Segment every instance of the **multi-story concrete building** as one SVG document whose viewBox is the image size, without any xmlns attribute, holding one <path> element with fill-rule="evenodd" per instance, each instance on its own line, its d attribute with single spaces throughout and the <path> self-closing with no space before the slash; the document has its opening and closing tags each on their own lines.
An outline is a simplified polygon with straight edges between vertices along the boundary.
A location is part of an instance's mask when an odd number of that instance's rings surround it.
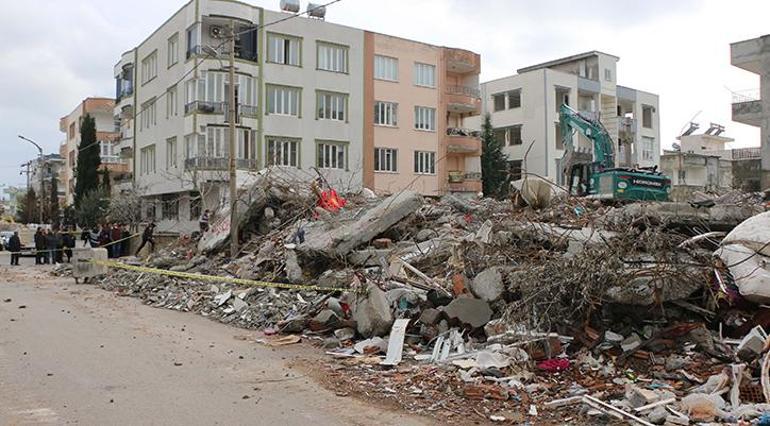
<svg viewBox="0 0 770 426">
<path fill-rule="evenodd" d="M 57 195 L 60 205 L 64 203 L 65 199 L 65 193 L 60 176 L 61 171 L 65 165 L 64 159 L 58 154 L 47 154 L 29 161 L 29 188 L 33 189 L 37 195 L 38 199 L 47 205 L 51 199 L 51 191 L 53 187 L 52 180 L 56 177 Z"/>
<path fill-rule="evenodd" d="M 223 203 L 227 193 L 229 146 L 227 38 L 232 26 L 236 35 L 235 60 L 236 74 L 237 180 L 245 179 L 248 173 L 267 168 L 301 184 L 317 176 L 316 169 L 337 189 L 352 190 L 366 186 L 380 192 L 391 192 L 411 187 L 429 196 L 454 191 L 478 191 L 480 143 L 475 135 L 445 136 L 449 133 L 461 135 L 462 119 L 479 112 L 478 80 L 479 56 L 472 53 L 376 34 L 310 17 L 296 17 L 229 0 L 191 0 L 137 47 L 123 54 L 115 67 L 116 93 L 115 117 L 120 123 L 119 148 L 123 157 L 129 158 L 133 187 L 146 197 L 145 217 L 159 221 L 160 229 L 190 231 L 203 207 L 214 209 Z M 117 187 L 128 189 L 126 180 Z"/>
<path fill-rule="evenodd" d="M 765 35 L 758 38 L 737 42 L 731 44 L 731 64 L 752 73 L 759 75 L 760 79 L 759 89 L 733 94 L 732 117 L 734 121 L 760 128 L 761 172 L 762 176 L 760 184 L 762 189 L 770 187 L 770 35 Z"/>
<path fill-rule="evenodd" d="M 514 179 L 520 177 L 522 169 L 561 183 L 562 179 L 559 163 L 564 153 L 559 123 L 559 109 L 562 104 L 567 104 L 586 115 L 600 120 L 617 143 L 616 166 L 645 167 L 659 164 L 660 138 L 658 95 L 618 85 L 616 67 L 619 57 L 596 51 L 592 51 L 519 69 L 514 75 L 482 83 L 482 111 L 491 113 L 491 121 L 499 140 L 503 141 Z M 579 150 L 592 151 L 592 144 L 582 136 L 578 136 L 576 145 Z"/>
<path fill-rule="evenodd" d="M 118 134 L 115 130 L 116 125 L 113 116 L 115 105 L 115 99 L 90 97 L 85 99 L 80 103 L 67 115 L 61 118 L 59 122 L 60 131 L 66 134 L 65 139 L 60 145 L 59 154 L 64 159 L 64 163 L 59 172 L 60 187 L 64 192 L 64 204 L 69 205 L 74 202 L 74 195 L 78 150 L 80 146 L 80 129 L 83 118 L 87 114 L 93 117 L 96 125 L 96 137 L 99 145 L 92 148 L 99 150 L 103 169 L 109 170 L 113 177 L 118 176 L 128 170 L 126 162 L 119 157 L 116 144 Z"/>
</svg>

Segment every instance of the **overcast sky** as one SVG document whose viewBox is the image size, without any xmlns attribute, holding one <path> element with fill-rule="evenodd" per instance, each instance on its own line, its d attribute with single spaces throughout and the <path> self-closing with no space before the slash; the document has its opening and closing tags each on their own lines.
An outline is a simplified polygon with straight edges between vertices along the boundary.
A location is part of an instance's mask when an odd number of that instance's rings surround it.
<svg viewBox="0 0 770 426">
<path fill-rule="evenodd" d="M 770 33 L 770 0 L 601 0 L 593 1 L 551 0 L 344 0 L 329 7 L 327 21 L 437 44 L 468 49 L 482 54 L 482 82 L 512 74 L 518 68 L 581 52 L 599 50 L 618 56 L 618 84 L 660 94 L 661 134 L 663 146 L 667 148 L 694 115 L 704 129 L 713 121 L 727 126 L 727 135 L 736 138 L 736 146 L 759 146 L 759 130 L 730 121 L 731 92 L 758 88 L 758 77 L 730 65 L 729 43 Z M 19 175 L 20 164 L 37 155 L 34 147 L 17 139 L 19 133 L 40 142 L 47 152 L 56 152 L 65 135 L 58 130 L 58 119 L 71 111 L 84 98 L 90 96 L 114 96 L 113 67 L 122 52 L 138 44 L 183 4 L 182 0 L 34 0 L 16 1 L 4 0 L 0 23 L 0 139 L 0 184 L 25 184 L 26 178 Z M 245 0 L 260 6 L 277 10 L 279 0 Z"/>
</svg>

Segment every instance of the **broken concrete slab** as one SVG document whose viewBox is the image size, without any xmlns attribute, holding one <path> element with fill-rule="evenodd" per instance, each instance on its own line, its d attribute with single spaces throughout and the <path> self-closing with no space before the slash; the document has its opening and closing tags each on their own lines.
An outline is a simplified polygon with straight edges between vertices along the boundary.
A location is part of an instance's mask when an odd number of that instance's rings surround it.
<svg viewBox="0 0 770 426">
<path fill-rule="evenodd" d="M 285 270 L 287 278 L 291 283 L 301 283 L 304 277 L 303 272 L 299 264 L 297 255 L 294 250 L 287 250 L 285 256 Z"/>
<path fill-rule="evenodd" d="M 619 208 L 612 209 L 603 216 L 599 222 L 607 226 L 625 227 L 636 224 L 642 225 L 646 224 L 706 228 L 716 231 L 723 231 L 730 230 L 745 220 L 762 212 L 762 207 L 757 205 L 717 205 L 710 208 L 697 208 L 688 203 L 666 202 L 658 202 L 654 203 L 632 203 Z"/>
<path fill-rule="evenodd" d="M 427 325 L 433 325 L 437 323 L 441 317 L 442 312 L 440 310 L 432 308 L 423 309 L 418 320 L 420 322 Z"/>
<path fill-rule="evenodd" d="M 374 207 L 369 209 L 357 220 L 344 222 L 328 230 L 321 220 L 308 225 L 306 229 L 305 242 L 298 245 L 297 250 L 303 255 L 311 258 L 319 255 L 329 258 L 344 257 L 358 247 L 367 243 L 405 217 L 415 212 L 422 204 L 422 197 L 414 191 L 404 191 L 390 196 Z"/>
<path fill-rule="evenodd" d="M 318 278 L 317 285 L 324 288 L 349 288 L 355 276 L 352 270 L 327 270 Z"/>
<path fill-rule="evenodd" d="M 478 298 L 488 302 L 494 301 L 500 298 L 505 290 L 503 278 L 508 269 L 503 267 L 491 267 L 479 273 L 470 283 L 470 290 Z"/>
<path fill-rule="evenodd" d="M 235 220 L 239 227 L 243 225 L 253 216 L 261 214 L 267 203 L 268 198 L 265 189 L 268 180 L 263 176 L 257 176 L 239 190 L 236 203 Z M 231 219 L 230 204 L 228 200 L 220 210 L 216 212 L 211 221 L 210 229 L 202 235 L 198 243 L 198 248 L 200 252 L 206 253 L 221 250 L 229 240 L 231 225 Z"/>
<path fill-rule="evenodd" d="M 319 312 L 310 322 L 310 328 L 315 331 L 336 327 L 339 323 L 339 317 L 333 310 L 329 309 L 324 309 Z"/>
<path fill-rule="evenodd" d="M 483 326 L 489 322 L 493 313 L 488 303 L 480 299 L 462 297 L 454 300 L 443 309 L 446 315 L 451 319 L 459 321 L 460 323 L 469 325 L 474 328 L 478 328 Z"/>
<path fill-rule="evenodd" d="M 355 322 L 358 333 L 365 337 L 380 336 L 386 335 L 390 330 L 393 320 L 393 316 L 385 293 L 380 288 L 373 284 L 368 283 L 364 291 L 358 293 L 355 300 L 352 317 Z"/>
<path fill-rule="evenodd" d="M 770 253 L 770 211 L 749 218 L 734 228 L 723 240 L 720 247 L 715 253 L 728 267 L 742 296 L 755 303 L 770 303 L 770 264 L 766 260 Z"/>
</svg>

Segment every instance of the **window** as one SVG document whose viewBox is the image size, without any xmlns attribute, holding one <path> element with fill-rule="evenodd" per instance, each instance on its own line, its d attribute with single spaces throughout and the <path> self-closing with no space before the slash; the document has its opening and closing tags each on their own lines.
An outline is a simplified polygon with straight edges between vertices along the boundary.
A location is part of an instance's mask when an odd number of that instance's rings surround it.
<svg viewBox="0 0 770 426">
<path fill-rule="evenodd" d="M 653 123 L 653 107 L 651 106 L 643 105 L 642 110 L 642 126 L 645 128 L 652 128 L 653 126 L 652 121 Z"/>
<path fill-rule="evenodd" d="M 654 138 L 648 137 L 642 137 L 641 142 L 641 160 L 646 161 L 650 161 L 654 160 Z"/>
<path fill-rule="evenodd" d="M 267 85 L 267 114 L 289 115 L 299 117 L 300 105 L 300 97 L 301 89 L 299 88 L 283 86 L 275 86 Z"/>
<path fill-rule="evenodd" d="M 168 39 L 168 48 L 167 57 L 168 61 L 167 66 L 170 67 L 177 63 L 179 58 L 179 33 L 176 33 Z"/>
<path fill-rule="evenodd" d="M 177 141 L 176 137 L 171 137 L 166 140 L 166 169 L 174 168 L 177 167 Z"/>
<path fill-rule="evenodd" d="M 178 114 L 178 102 L 177 85 L 171 87 L 167 90 L 166 99 L 166 117 L 167 119 Z"/>
<path fill-rule="evenodd" d="M 419 151 L 414 151 L 414 172 L 418 174 L 435 174 L 435 152 Z"/>
<path fill-rule="evenodd" d="M 153 221 L 156 219 L 156 207 L 153 201 L 151 201 L 146 204 L 145 205 L 144 216 L 144 220 Z"/>
<path fill-rule="evenodd" d="M 199 155 L 202 154 L 208 157 L 219 158 L 229 157 L 229 136 L 230 132 L 228 127 L 214 126 L 207 126 L 205 143 L 204 147 L 199 147 Z"/>
<path fill-rule="evenodd" d="M 300 39 L 295 37 L 275 34 L 268 34 L 268 62 L 297 66 L 301 66 L 300 51 L 301 48 Z"/>
<path fill-rule="evenodd" d="M 198 139 L 196 134 L 190 134 L 185 136 L 184 140 L 185 144 L 185 159 L 190 159 L 196 157 L 197 149 L 197 141 Z"/>
<path fill-rule="evenodd" d="M 317 42 L 317 69 L 322 70 L 344 73 L 348 73 L 348 47 L 344 46 L 321 42 Z"/>
<path fill-rule="evenodd" d="M 509 109 L 520 108 L 521 106 L 521 89 L 519 89 L 508 92 L 508 107 Z"/>
<path fill-rule="evenodd" d="M 74 122 L 69 125 L 69 132 L 68 130 L 69 138 L 71 139 L 75 138 L 76 128 L 76 123 Z"/>
<path fill-rule="evenodd" d="M 345 121 L 347 117 L 347 95 L 345 94 L 325 92 L 318 92 L 317 97 L 317 119 L 323 119 L 341 121 Z"/>
<path fill-rule="evenodd" d="M 397 126 L 397 110 L 398 104 L 392 102 L 376 101 L 374 107 L 374 125 L 391 126 Z"/>
<path fill-rule="evenodd" d="M 612 80 L 612 71 L 609 69 L 604 69 L 604 75 L 605 81 L 611 82 Z"/>
<path fill-rule="evenodd" d="M 141 107 L 142 109 L 140 113 L 140 130 L 144 129 L 148 129 L 157 123 L 156 108 L 156 100 L 157 99 L 153 98 L 147 102 L 143 103 Z"/>
<path fill-rule="evenodd" d="M 508 168 L 510 179 L 513 181 L 520 180 L 522 177 L 523 160 L 513 160 L 508 162 Z"/>
<path fill-rule="evenodd" d="M 508 130 L 505 128 L 498 128 L 493 130 L 495 136 L 495 140 L 502 145 L 506 145 L 507 143 L 507 136 Z"/>
<path fill-rule="evenodd" d="M 375 55 L 374 60 L 374 78 L 377 79 L 391 81 L 398 81 L 398 60 L 395 58 L 379 55 Z"/>
<path fill-rule="evenodd" d="M 509 128 L 509 132 L 508 137 L 509 145 L 522 145 L 522 125 L 516 125 Z"/>
<path fill-rule="evenodd" d="M 112 146 L 111 142 L 107 141 L 99 141 L 100 151 L 100 156 L 103 160 L 106 157 L 110 157 L 112 154 Z"/>
<path fill-rule="evenodd" d="M 147 56 L 142 60 L 142 68 L 141 72 L 142 76 L 142 84 L 145 84 L 157 76 L 157 49 Z"/>
<path fill-rule="evenodd" d="M 156 172 L 155 160 L 155 145 L 151 145 L 140 149 L 140 175 L 147 175 Z"/>
<path fill-rule="evenodd" d="M 375 148 L 374 170 L 381 172 L 397 172 L 397 150 L 389 148 Z"/>
<path fill-rule="evenodd" d="M 414 68 L 414 84 L 418 86 L 428 87 L 435 88 L 435 66 L 433 65 L 419 63 L 415 63 Z"/>
<path fill-rule="evenodd" d="M 162 207 L 161 209 L 162 215 L 162 219 L 169 220 L 178 220 L 179 205 L 179 201 L 176 194 L 169 194 L 163 196 L 161 200 Z"/>
<path fill-rule="evenodd" d="M 200 53 L 199 37 L 200 35 L 200 23 L 196 23 L 187 29 L 186 34 L 186 58 L 190 59 L 189 58 L 194 55 Z"/>
<path fill-rule="evenodd" d="M 191 192 L 189 195 L 189 218 L 192 220 L 196 219 L 200 217 L 202 213 L 202 202 L 201 198 L 200 193 L 196 192 Z"/>
<path fill-rule="evenodd" d="M 435 108 L 415 106 L 415 129 L 429 131 L 435 131 Z"/>
<path fill-rule="evenodd" d="M 285 166 L 298 167 L 299 161 L 299 154 L 298 150 L 299 146 L 299 140 L 287 138 L 267 138 L 267 145 L 266 166 Z"/>
<path fill-rule="evenodd" d="M 496 112 L 500 111 L 505 110 L 505 95 L 503 94 L 496 94 L 492 96 L 493 100 L 493 111 Z"/>
<path fill-rule="evenodd" d="M 317 167 L 329 169 L 340 169 L 344 170 L 347 169 L 347 144 L 343 143 L 323 142 L 317 144 Z"/>
</svg>

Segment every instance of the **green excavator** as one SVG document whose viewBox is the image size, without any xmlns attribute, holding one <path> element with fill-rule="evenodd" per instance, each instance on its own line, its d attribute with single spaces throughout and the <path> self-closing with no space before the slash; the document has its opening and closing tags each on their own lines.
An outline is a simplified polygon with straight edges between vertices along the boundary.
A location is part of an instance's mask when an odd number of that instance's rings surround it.
<svg viewBox="0 0 770 426">
<path fill-rule="evenodd" d="M 671 179 L 657 170 L 657 166 L 649 168 L 615 168 L 614 143 L 610 135 L 601 122 L 578 112 L 564 103 L 560 108 L 560 126 L 565 152 L 560 164 L 570 193 L 589 198 L 612 201 L 668 201 L 671 187 Z M 593 154 L 576 150 L 573 140 L 573 132 L 579 132 L 593 142 Z"/>
</svg>

